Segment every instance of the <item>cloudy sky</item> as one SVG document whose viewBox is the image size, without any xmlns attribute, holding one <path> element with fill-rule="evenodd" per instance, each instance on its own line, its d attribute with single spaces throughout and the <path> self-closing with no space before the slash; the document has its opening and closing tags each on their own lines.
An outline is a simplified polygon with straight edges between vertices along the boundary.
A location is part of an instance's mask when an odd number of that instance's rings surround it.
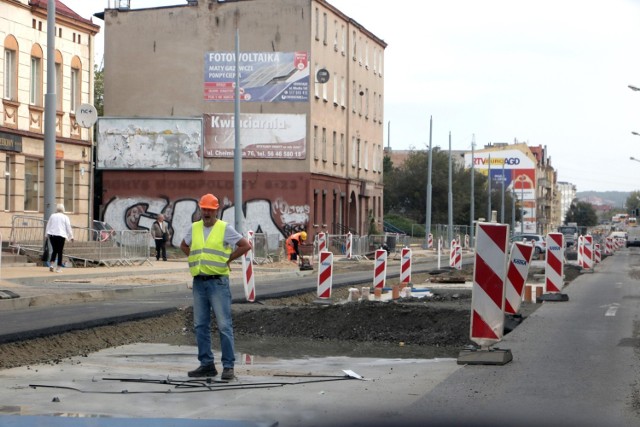
<svg viewBox="0 0 640 427">
<path fill-rule="evenodd" d="M 448 133 L 452 133 L 452 148 L 456 150 L 470 149 L 473 136 L 479 149 L 489 142 L 524 142 L 534 146 L 546 146 L 559 180 L 574 183 L 580 191 L 640 191 L 640 162 L 629 160 L 632 156 L 640 159 L 640 136 L 632 135 L 632 131 L 640 132 L 640 92 L 630 90 L 627 85 L 640 86 L 640 2 L 636 0 L 395 0 L 328 0 L 334 5 L 385 41 L 385 144 L 396 150 L 426 148 L 429 141 L 429 118 L 433 116 L 433 145 L 448 148 Z M 119 0 L 61 0 L 85 18 L 116 4 Z M 132 8 L 184 4 L 184 0 L 130 0 Z"/>
</svg>

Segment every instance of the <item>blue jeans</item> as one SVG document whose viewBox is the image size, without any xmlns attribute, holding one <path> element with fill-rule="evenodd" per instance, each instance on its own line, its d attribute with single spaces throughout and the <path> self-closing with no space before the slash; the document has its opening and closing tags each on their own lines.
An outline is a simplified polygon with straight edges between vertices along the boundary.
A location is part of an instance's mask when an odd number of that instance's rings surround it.
<svg viewBox="0 0 640 427">
<path fill-rule="evenodd" d="M 198 358 L 201 366 L 211 365 L 214 361 L 211 339 L 211 310 L 214 312 L 221 342 L 221 360 L 223 368 L 233 368 L 235 360 L 234 337 L 231 310 L 232 297 L 230 289 L 228 276 L 220 276 L 205 280 L 194 276 L 193 283 L 193 306 L 195 333 L 198 349 Z"/>
</svg>

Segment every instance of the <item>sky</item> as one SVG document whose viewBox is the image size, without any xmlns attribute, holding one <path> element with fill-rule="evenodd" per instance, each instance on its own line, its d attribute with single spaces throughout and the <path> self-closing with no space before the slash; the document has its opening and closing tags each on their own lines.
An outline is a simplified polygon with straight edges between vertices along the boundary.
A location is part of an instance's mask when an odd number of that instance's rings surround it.
<svg viewBox="0 0 640 427">
<path fill-rule="evenodd" d="M 429 120 L 433 121 L 432 144 L 448 150 L 450 132 L 453 150 L 470 150 L 473 139 L 478 150 L 488 143 L 519 142 L 545 147 L 560 181 L 574 183 L 579 191 L 640 191 L 640 161 L 632 161 L 630 157 L 640 158 L 640 137 L 631 133 L 640 131 L 640 91 L 633 91 L 628 86 L 640 86 L 640 0 L 414 0 L 328 0 L 335 6 L 387 43 L 384 60 L 385 112 L 384 143 L 393 150 L 424 149 L 429 146 Z M 61 0 L 84 18 L 117 4 L 120 0 Z M 132 9 L 165 5 L 185 4 L 187 0 L 130 0 Z M 102 61 L 103 33 L 96 38 L 97 61 Z M 101 25 L 103 21 L 94 17 L 94 22 Z"/>
</svg>

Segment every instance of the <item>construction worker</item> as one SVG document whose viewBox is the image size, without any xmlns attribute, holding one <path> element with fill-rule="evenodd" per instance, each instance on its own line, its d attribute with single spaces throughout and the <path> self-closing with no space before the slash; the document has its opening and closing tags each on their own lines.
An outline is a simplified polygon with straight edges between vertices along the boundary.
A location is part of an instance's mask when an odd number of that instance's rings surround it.
<svg viewBox="0 0 640 427">
<path fill-rule="evenodd" d="M 180 245 L 181 250 L 187 255 L 190 272 L 193 277 L 193 312 L 196 340 L 200 365 L 197 369 L 188 372 L 188 377 L 215 377 L 218 373 L 214 365 L 214 358 L 211 342 L 211 312 L 214 312 L 221 343 L 221 362 L 223 369 L 220 379 L 226 381 L 234 379 L 235 350 L 231 308 L 232 298 L 229 283 L 229 263 L 243 255 L 251 249 L 250 242 L 224 221 L 217 219 L 219 200 L 212 194 L 204 194 L 199 202 L 202 219 L 192 224 Z"/>
<path fill-rule="evenodd" d="M 289 236 L 286 241 L 287 256 L 290 261 L 297 261 L 299 256 L 301 257 L 300 250 L 300 246 L 307 238 L 307 234 L 305 230 L 300 232 L 296 233 Z"/>
</svg>

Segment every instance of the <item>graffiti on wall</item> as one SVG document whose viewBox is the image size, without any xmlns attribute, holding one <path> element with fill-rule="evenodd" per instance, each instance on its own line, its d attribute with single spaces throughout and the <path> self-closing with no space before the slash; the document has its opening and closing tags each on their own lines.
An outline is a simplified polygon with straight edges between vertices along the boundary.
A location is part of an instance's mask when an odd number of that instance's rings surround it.
<svg viewBox="0 0 640 427">
<path fill-rule="evenodd" d="M 196 199 L 180 199 L 172 201 L 165 198 L 139 197 L 131 197 L 123 198 L 115 197 L 107 203 L 102 220 L 108 223 L 116 230 L 133 230 L 150 229 L 159 214 L 163 214 L 169 226 L 170 241 L 171 246 L 179 246 L 183 238 L 191 226 L 192 222 L 201 219 Z M 243 215 L 245 230 L 249 230 L 270 235 L 279 235 L 282 240 L 294 233 L 306 229 L 309 219 L 310 206 L 306 205 L 291 205 L 281 198 L 272 202 L 264 199 L 255 199 L 245 203 Z M 235 206 L 230 203 L 228 199 L 220 200 L 222 206 L 221 219 L 232 224 L 235 222 Z"/>
</svg>

